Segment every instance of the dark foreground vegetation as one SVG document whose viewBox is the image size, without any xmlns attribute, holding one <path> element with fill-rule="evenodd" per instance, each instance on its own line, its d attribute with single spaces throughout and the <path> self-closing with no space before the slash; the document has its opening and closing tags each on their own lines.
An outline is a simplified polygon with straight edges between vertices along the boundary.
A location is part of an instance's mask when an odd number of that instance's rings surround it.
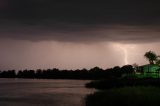
<svg viewBox="0 0 160 106">
<path fill-rule="evenodd" d="M 148 87 L 136 86 L 138 87 L 131 87 L 115 88 L 107 90 L 97 92 L 93 94 L 88 95 L 86 98 L 86 106 L 159 106 L 160 104 L 159 100 L 160 96 L 160 89 L 156 87 L 148 86 Z"/>
<path fill-rule="evenodd" d="M 40 70 L 42 69 L 34 70 L 19 70 L 18 72 L 14 70 L 2 71 L 0 71 L 0 78 L 37 78 L 54 79 L 89 79 L 93 80 L 92 79 L 96 80 L 98 79 L 115 78 L 119 78 L 123 76 L 121 75 L 128 74 L 133 74 L 134 72 L 134 70 L 132 66 L 130 65 L 126 65 L 122 67 L 117 66 L 113 68 L 107 69 L 105 69 L 105 70 L 98 67 L 95 67 L 88 70 L 87 69 L 75 70 L 61 70 L 54 68 L 55 69 Z"/>
<path fill-rule="evenodd" d="M 160 79 L 152 78 L 116 78 L 112 79 L 109 79 L 97 81 L 93 81 L 85 85 L 89 88 L 95 88 L 100 90 L 96 92 L 87 96 L 86 99 L 86 106 L 118 106 L 116 105 L 123 106 L 159 106 L 160 104 L 159 100 L 160 96 Z"/>
</svg>

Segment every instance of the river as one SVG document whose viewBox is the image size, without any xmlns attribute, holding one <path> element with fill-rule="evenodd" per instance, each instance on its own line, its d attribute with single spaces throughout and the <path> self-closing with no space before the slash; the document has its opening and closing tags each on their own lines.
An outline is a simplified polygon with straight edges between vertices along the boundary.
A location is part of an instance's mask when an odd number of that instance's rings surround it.
<svg viewBox="0 0 160 106">
<path fill-rule="evenodd" d="M 0 106 L 85 106 L 85 97 L 86 95 L 91 93 L 94 92 L 94 89 L 88 89 L 84 87 L 85 83 L 89 82 L 90 81 L 82 80 L 57 80 L 37 79 L 0 79 Z"/>
</svg>

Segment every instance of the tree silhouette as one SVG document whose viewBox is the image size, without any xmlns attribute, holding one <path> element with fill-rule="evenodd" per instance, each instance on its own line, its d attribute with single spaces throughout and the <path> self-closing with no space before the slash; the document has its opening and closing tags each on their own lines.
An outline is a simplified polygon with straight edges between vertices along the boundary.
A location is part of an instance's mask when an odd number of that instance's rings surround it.
<svg viewBox="0 0 160 106">
<path fill-rule="evenodd" d="M 155 64 L 156 60 L 157 60 L 157 56 L 155 52 L 151 51 L 149 51 L 145 53 L 144 56 L 149 62 L 151 64 Z"/>
<path fill-rule="evenodd" d="M 129 74 L 133 74 L 134 73 L 134 69 L 132 65 L 125 65 L 121 67 L 121 69 L 122 73 Z"/>
</svg>

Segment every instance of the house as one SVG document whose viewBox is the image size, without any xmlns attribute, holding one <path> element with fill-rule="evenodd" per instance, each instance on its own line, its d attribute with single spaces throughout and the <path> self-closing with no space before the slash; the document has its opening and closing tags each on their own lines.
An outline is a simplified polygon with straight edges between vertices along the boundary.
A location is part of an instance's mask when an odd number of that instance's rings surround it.
<svg viewBox="0 0 160 106">
<path fill-rule="evenodd" d="M 144 65 L 137 67 L 136 71 L 136 75 L 137 77 L 146 78 L 160 78 L 160 66 L 155 64 L 146 64 L 148 65 Z"/>
</svg>

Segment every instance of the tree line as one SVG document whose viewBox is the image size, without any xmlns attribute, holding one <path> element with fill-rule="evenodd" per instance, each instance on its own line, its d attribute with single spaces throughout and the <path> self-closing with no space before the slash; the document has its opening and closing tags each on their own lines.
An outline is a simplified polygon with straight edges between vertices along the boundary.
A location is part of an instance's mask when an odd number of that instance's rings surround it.
<svg viewBox="0 0 160 106">
<path fill-rule="evenodd" d="M 134 67 L 133 69 L 132 65 L 126 65 L 121 67 L 117 66 L 113 67 L 114 68 L 104 69 L 97 67 L 92 68 L 88 70 L 87 69 L 83 69 L 79 70 L 80 69 L 74 70 L 61 70 L 56 68 L 44 70 L 39 69 L 37 70 L 22 70 L 18 71 L 18 72 L 14 70 L 0 71 L 0 78 L 31 78 L 48 79 L 104 79 L 114 77 L 118 78 L 121 77 L 126 74 L 130 74 L 134 73 Z"/>
</svg>

